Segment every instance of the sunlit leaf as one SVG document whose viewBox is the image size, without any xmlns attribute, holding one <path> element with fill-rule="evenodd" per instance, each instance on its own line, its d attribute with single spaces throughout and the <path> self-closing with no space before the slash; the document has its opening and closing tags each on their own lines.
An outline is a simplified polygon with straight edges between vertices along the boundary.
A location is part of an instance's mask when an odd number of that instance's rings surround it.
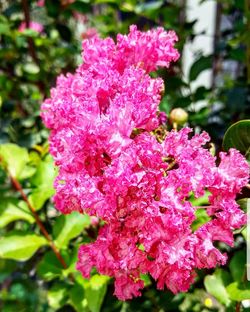
<svg viewBox="0 0 250 312">
<path fill-rule="evenodd" d="M 9 143 L 4 144 L 0 145 L 0 156 L 2 159 L 3 164 L 7 167 L 8 170 L 13 177 L 18 178 L 21 174 L 22 171 L 29 160 L 29 156 L 27 150 L 15 144 Z"/>
<path fill-rule="evenodd" d="M 47 242 L 45 238 L 34 234 L 30 234 L 22 235 L 13 234 L 13 235 L 9 234 L 8 236 L 2 237 L 0 239 L 0 258 L 11 259 L 21 261 L 25 261 L 32 257 L 35 252 L 41 247 L 47 245 Z"/>
</svg>

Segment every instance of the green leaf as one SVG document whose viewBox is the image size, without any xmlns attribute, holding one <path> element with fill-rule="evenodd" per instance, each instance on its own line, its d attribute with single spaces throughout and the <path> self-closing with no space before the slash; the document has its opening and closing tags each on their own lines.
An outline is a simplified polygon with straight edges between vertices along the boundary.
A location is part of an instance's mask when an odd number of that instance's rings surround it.
<svg viewBox="0 0 250 312">
<path fill-rule="evenodd" d="M 193 80 L 197 79 L 197 78 L 201 72 L 212 67 L 212 56 L 201 56 L 200 58 L 193 63 L 190 69 L 189 76 L 189 81 L 193 81 Z"/>
<path fill-rule="evenodd" d="M 68 299 L 68 286 L 62 283 L 56 283 L 49 289 L 48 294 L 48 300 L 50 307 L 55 308 L 53 309 L 58 309 L 66 304 L 66 303 Z"/>
<path fill-rule="evenodd" d="M 18 178 L 20 175 L 25 166 L 29 161 L 29 157 L 28 153 L 26 149 L 14 144 L 10 143 L 8 143 L 0 145 L 0 156 L 2 159 L 4 164 L 7 168 L 10 173 L 13 177 Z"/>
<path fill-rule="evenodd" d="M 55 191 L 53 185 L 54 179 L 56 175 L 56 167 L 54 166 L 53 159 L 49 154 L 45 159 L 45 160 L 39 162 L 36 172 L 32 178 L 30 180 L 31 184 L 35 187 L 31 192 L 31 193 L 28 198 L 35 209 L 38 210 L 42 208 L 46 200 L 47 200 L 53 195 Z"/>
<path fill-rule="evenodd" d="M 110 278 L 106 276 L 100 275 L 95 275 L 90 278 L 90 280 L 84 280 L 83 285 L 85 293 L 85 296 L 87 300 L 88 306 L 91 312 L 99 312 L 101 308 L 107 289 L 107 285 Z"/>
<path fill-rule="evenodd" d="M 237 252 L 236 252 L 232 258 L 229 265 L 230 270 L 233 277 L 234 281 L 241 282 L 246 272 L 246 252 L 245 250 L 241 250 Z"/>
<path fill-rule="evenodd" d="M 238 301 L 246 300 L 250 299 L 250 282 L 244 283 L 235 282 L 228 285 L 227 289 L 227 293 L 229 294 L 231 300 Z"/>
<path fill-rule="evenodd" d="M 226 132 L 224 136 L 223 143 L 223 148 L 226 152 L 227 151 L 231 148 L 235 148 L 237 149 L 244 154 L 249 161 L 250 159 L 250 120 L 242 120 L 230 126 Z"/>
<path fill-rule="evenodd" d="M 15 233 L 16 234 L 10 234 L 7 236 L 0 238 L 0 258 L 17 260 L 20 261 L 25 261 L 32 257 L 33 254 L 42 246 L 48 245 L 46 239 L 40 236 L 34 234 L 20 235 L 22 234 L 19 235 Z"/>
<path fill-rule="evenodd" d="M 47 200 L 53 195 L 54 195 L 55 191 L 53 187 L 50 187 L 42 186 L 33 190 L 31 194 L 30 194 L 28 198 L 32 206 L 37 210 L 41 209 L 46 201 Z"/>
<path fill-rule="evenodd" d="M 19 201 L 15 199 L 7 198 L 3 198 L 0 202 L 0 228 L 1 228 L 12 222 L 16 220 L 24 220 L 29 222 L 30 223 L 34 223 L 34 218 L 31 213 L 27 205 L 24 201 Z"/>
<path fill-rule="evenodd" d="M 56 171 L 56 167 L 54 165 L 53 158 L 49 155 L 47 155 L 47 156 L 44 160 L 40 162 L 37 168 L 37 170 L 35 174 L 31 179 L 30 181 L 34 186 L 39 187 L 43 186 L 43 185 L 47 187 L 53 187 L 53 182 L 55 177 L 57 173 Z"/>
<path fill-rule="evenodd" d="M 23 65 L 23 69 L 26 73 L 31 74 L 38 74 L 40 70 L 39 66 L 38 66 L 34 63 L 25 63 L 27 64 Z"/>
<path fill-rule="evenodd" d="M 191 202 L 193 206 L 197 206 L 208 205 L 209 203 L 209 197 L 211 194 L 210 192 L 206 191 L 205 190 L 205 194 L 203 196 L 196 198 L 192 193 L 190 197 L 190 202 Z"/>
<path fill-rule="evenodd" d="M 161 8 L 161 7 L 163 3 L 163 1 L 153 1 L 151 2 L 138 4 L 134 9 L 135 13 L 139 14 L 143 13 L 144 14 L 149 12 L 154 11 L 160 8 Z"/>
<path fill-rule="evenodd" d="M 202 208 L 198 209 L 195 212 L 196 219 L 193 221 L 192 226 L 193 231 L 195 231 L 201 226 L 206 223 L 210 220 L 212 219 L 208 216 L 208 215 L 206 211 L 206 209 L 200 209 Z"/>
<path fill-rule="evenodd" d="M 45 280 L 49 280 L 48 281 L 58 277 L 62 276 L 62 273 L 63 269 L 62 265 L 59 261 L 55 255 L 52 251 L 48 251 L 38 265 L 37 270 L 38 275 Z M 65 255 L 63 255 L 64 260 L 67 260 Z"/>
<path fill-rule="evenodd" d="M 238 200 L 237 199 L 237 204 L 241 206 L 239 207 L 245 212 L 247 212 L 248 202 L 250 205 L 250 198 L 242 198 Z"/>
<path fill-rule="evenodd" d="M 54 236 L 56 237 L 55 242 L 56 244 L 59 248 L 63 248 L 67 247 L 69 241 L 74 238 L 78 236 L 84 229 L 90 225 L 90 217 L 87 215 L 83 215 L 77 212 L 74 212 L 69 215 L 63 216 L 65 215 L 63 215 L 58 218 L 54 227 Z"/>
<path fill-rule="evenodd" d="M 226 289 L 226 285 L 228 284 L 228 274 L 227 272 L 220 269 L 219 269 L 212 275 L 207 275 L 204 280 L 204 284 L 207 291 L 209 293 L 215 297 L 218 301 L 227 306 L 231 305 L 230 304 L 230 299 Z"/>
<path fill-rule="evenodd" d="M 74 308 L 77 312 L 89 312 L 89 310 L 87 304 L 87 300 L 86 300 L 83 286 L 78 284 L 79 283 L 75 283 L 75 284 L 70 290 L 69 294 L 70 300 L 69 302 Z"/>
</svg>

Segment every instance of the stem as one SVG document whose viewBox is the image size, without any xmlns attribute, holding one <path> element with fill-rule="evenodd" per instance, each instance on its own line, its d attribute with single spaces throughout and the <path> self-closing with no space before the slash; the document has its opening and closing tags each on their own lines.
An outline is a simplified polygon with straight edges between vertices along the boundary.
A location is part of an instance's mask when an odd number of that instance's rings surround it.
<svg viewBox="0 0 250 312">
<path fill-rule="evenodd" d="M 24 13 L 26 28 L 29 28 L 30 26 L 30 17 L 29 8 L 27 0 L 22 0 L 23 13 Z M 39 65 L 39 61 L 37 57 L 36 52 L 34 45 L 33 39 L 30 37 L 28 38 L 29 52 L 30 54 L 35 63 Z"/>
<path fill-rule="evenodd" d="M 27 38 L 28 44 L 28 50 L 31 57 L 36 64 L 40 67 L 40 63 L 38 58 L 37 55 L 33 39 L 30 37 Z M 26 0 L 22 0 L 22 4 L 25 21 L 26 28 L 29 28 L 30 26 L 30 15 L 28 1 Z M 38 81 L 36 84 L 38 87 L 42 95 L 43 94 L 45 97 L 45 86 L 43 82 L 42 81 Z"/>
<path fill-rule="evenodd" d="M 26 203 L 31 212 L 34 217 L 36 222 L 42 233 L 49 243 L 52 250 L 64 269 L 67 269 L 67 265 L 65 261 L 53 241 L 43 224 L 37 213 L 34 208 L 31 204 L 23 190 L 22 187 L 18 181 L 8 172 L 9 175 L 12 183 L 14 187 L 20 194 L 23 199 Z"/>
<path fill-rule="evenodd" d="M 240 312 L 241 308 L 241 302 L 237 302 L 235 307 L 235 311 L 238 312 Z"/>
</svg>

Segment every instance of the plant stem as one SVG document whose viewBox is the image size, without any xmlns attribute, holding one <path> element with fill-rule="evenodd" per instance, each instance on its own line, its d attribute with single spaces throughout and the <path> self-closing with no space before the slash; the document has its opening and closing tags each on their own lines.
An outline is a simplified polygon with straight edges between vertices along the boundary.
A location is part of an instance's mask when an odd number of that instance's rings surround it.
<svg viewBox="0 0 250 312">
<path fill-rule="evenodd" d="M 28 50 L 31 57 L 36 64 L 40 67 L 40 63 L 38 58 L 37 55 L 33 39 L 30 37 L 27 38 L 28 44 Z M 27 0 L 22 0 L 22 4 L 25 22 L 26 28 L 29 28 L 30 26 L 30 16 L 29 5 Z M 43 82 L 41 81 L 39 81 L 36 83 L 41 93 L 41 94 L 45 95 L 45 86 Z"/>
<path fill-rule="evenodd" d="M 240 312 L 241 308 L 241 302 L 237 302 L 235 307 L 235 311 L 238 312 Z"/>
<path fill-rule="evenodd" d="M 25 20 L 26 28 L 29 28 L 30 26 L 30 17 L 29 8 L 27 0 L 22 0 L 22 4 Z M 28 38 L 29 52 L 32 58 L 36 64 L 39 64 L 39 61 L 37 57 L 34 45 L 34 43 L 31 37 Z"/>
<path fill-rule="evenodd" d="M 26 203 L 31 212 L 34 217 L 36 222 L 42 233 L 49 243 L 52 250 L 64 269 L 68 268 L 67 267 L 67 265 L 65 261 L 53 241 L 43 224 L 40 218 L 34 208 L 31 204 L 23 190 L 21 185 L 20 184 L 17 179 L 16 179 L 8 172 L 9 175 L 13 186 L 20 194 L 23 199 Z"/>
</svg>

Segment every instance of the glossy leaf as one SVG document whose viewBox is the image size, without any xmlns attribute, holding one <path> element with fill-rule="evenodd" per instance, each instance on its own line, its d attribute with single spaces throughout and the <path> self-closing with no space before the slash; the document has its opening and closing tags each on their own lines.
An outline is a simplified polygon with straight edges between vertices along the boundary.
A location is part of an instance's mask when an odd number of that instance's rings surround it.
<svg viewBox="0 0 250 312">
<path fill-rule="evenodd" d="M 227 151 L 231 148 L 236 148 L 246 156 L 249 161 L 250 159 L 250 120 L 242 120 L 230 126 L 226 132 L 224 136 L 223 143 L 223 147 L 225 151 Z"/>
</svg>

